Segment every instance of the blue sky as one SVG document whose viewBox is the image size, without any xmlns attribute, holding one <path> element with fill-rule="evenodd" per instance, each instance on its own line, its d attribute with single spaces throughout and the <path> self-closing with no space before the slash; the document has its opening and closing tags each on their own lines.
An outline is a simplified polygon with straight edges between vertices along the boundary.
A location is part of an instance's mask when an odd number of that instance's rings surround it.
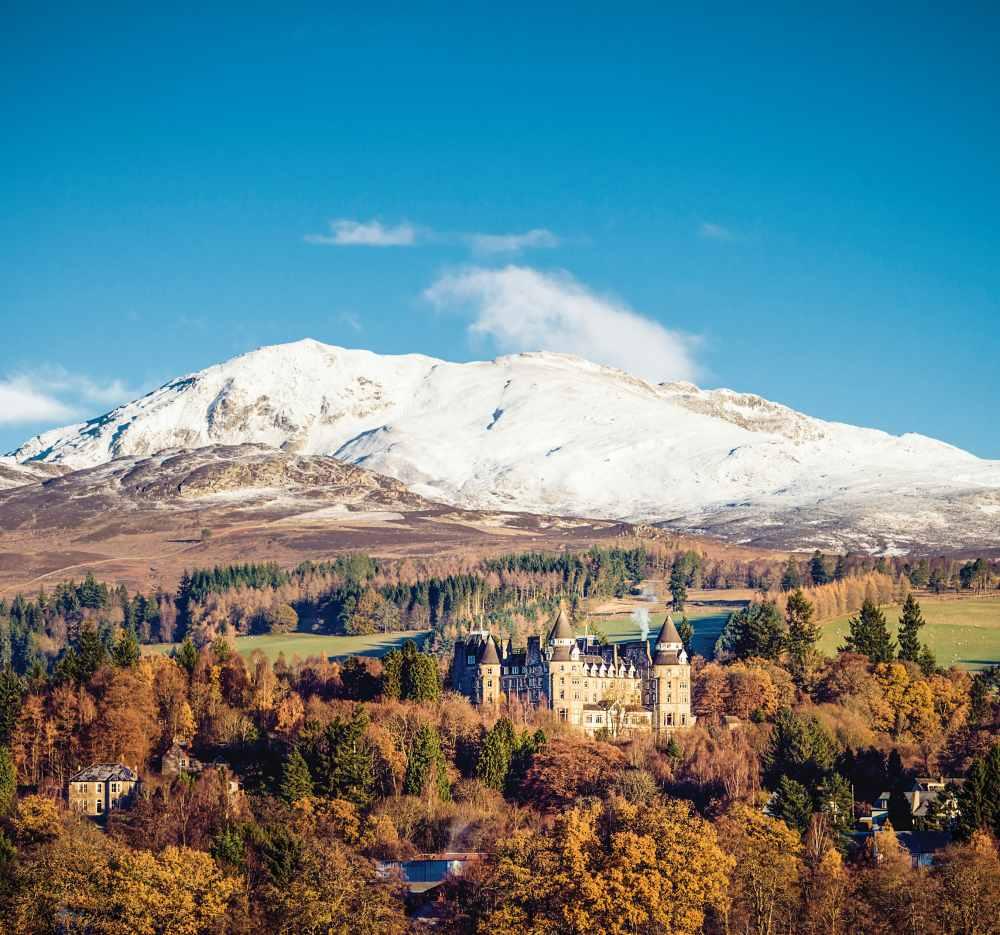
<svg viewBox="0 0 1000 935">
<path fill-rule="evenodd" d="M 576 351 L 661 379 L 680 377 L 752 391 L 821 417 L 936 436 L 987 457 L 1000 458 L 994 415 L 1000 410 L 1000 76 L 997 7 L 961 3 L 933 12 L 910 5 L 838 5 L 837 12 L 805 14 L 798 4 L 756 15 L 741 4 L 704 11 L 649 4 L 399 5 L 363 13 L 361 4 L 208 6 L 197 12 L 137 11 L 135 5 L 13 4 L 0 37 L 0 204 L 0 449 L 8 449 L 42 428 L 101 412 L 141 390 L 263 344 L 307 337 L 389 353 L 416 351 L 457 360 L 538 347 Z"/>
</svg>

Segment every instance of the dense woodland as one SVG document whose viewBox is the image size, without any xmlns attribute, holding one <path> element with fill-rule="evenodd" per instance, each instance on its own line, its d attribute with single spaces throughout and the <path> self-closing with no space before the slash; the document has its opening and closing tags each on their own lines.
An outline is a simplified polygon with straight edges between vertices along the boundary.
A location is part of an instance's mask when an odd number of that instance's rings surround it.
<svg viewBox="0 0 1000 935">
<path fill-rule="evenodd" d="M 616 933 L 1000 933 L 1000 672 L 941 671 L 921 640 L 922 615 L 911 589 L 915 565 L 829 562 L 831 581 L 818 582 L 807 561 L 793 563 L 801 578 L 781 584 L 792 564 L 776 563 L 757 600 L 731 617 L 712 661 L 694 658 L 692 692 L 699 725 L 658 744 L 650 737 L 588 742 L 547 715 L 512 703 L 490 713 L 447 691 L 447 641 L 471 617 L 484 617 L 515 632 L 542 627 L 557 600 L 623 594 L 650 574 L 692 589 L 706 582 L 692 554 L 645 546 L 567 556 L 515 556 L 456 567 L 457 561 L 383 563 L 359 555 L 298 567 L 248 566 L 192 572 L 175 594 L 132 595 L 88 579 L 4 607 L 0 707 L 0 933 L 405 932 L 419 926 L 420 912 L 434 913 L 443 932 Z M 336 632 L 367 628 L 432 627 L 431 653 L 410 643 L 381 660 L 245 660 L 227 639 L 236 632 L 308 625 Z M 80 765 L 118 761 L 138 768 L 144 780 L 137 803 L 100 824 L 67 813 L 62 797 L 67 779 Z M 957 810 L 941 806 L 919 824 L 955 836 L 931 868 L 914 869 L 896 834 L 912 827 L 903 793 L 918 773 L 967 779 L 949 793 Z M 446 850 L 481 853 L 482 859 L 418 910 L 393 876 L 380 873 L 375 862 Z M 850 635 L 834 659 L 817 654 L 817 601 L 838 586 L 854 594 Z M 195 776 L 163 777 L 159 757 L 180 737 L 203 762 L 226 764 Z M 856 821 L 882 791 L 890 791 L 890 827 L 873 842 L 851 836 Z M 140 653 L 141 640 L 183 639 L 173 656 Z M 891 637 L 881 587 L 903 601 L 897 633 Z M 241 794 L 227 793 L 229 775 L 240 778 Z M 986 587 L 995 587 L 995 568 L 987 563 Z"/>
</svg>

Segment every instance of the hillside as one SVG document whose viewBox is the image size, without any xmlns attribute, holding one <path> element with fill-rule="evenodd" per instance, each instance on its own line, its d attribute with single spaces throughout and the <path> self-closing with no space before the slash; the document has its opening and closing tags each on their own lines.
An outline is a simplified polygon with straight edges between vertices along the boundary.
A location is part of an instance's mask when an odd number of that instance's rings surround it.
<svg viewBox="0 0 1000 935">
<path fill-rule="evenodd" d="M 762 546 L 883 551 L 925 546 L 943 549 L 980 546 L 993 542 L 1000 510 L 1000 463 L 985 461 L 944 443 L 914 434 L 900 436 L 816 419 L 760 397 L 724 389 L 704 390 L 687 383 L 652 384 L 616 370 L 559 354 L 524 354 L 458 365 L 417 355 L 384 356 L 307 341 L 264 348 L 173 381 L 137 400 L 87 422 L 38 435 L 12 453 L 17 461 L 87 469 L 124 456 L 145 457 L 164 449 L 259 443 L 293 454 L 328 454 L 402 481 L 413 493 L 469 509 L 496 509 L 660 523 Z"/>
</svg>

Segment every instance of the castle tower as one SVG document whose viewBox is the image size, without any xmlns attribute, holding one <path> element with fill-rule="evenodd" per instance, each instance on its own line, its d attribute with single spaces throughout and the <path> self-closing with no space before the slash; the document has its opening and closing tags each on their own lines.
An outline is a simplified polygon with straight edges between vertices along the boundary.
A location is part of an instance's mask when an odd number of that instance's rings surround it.
<svg viewBox="0 0 1000 935">
<path fill-rule="evenodd" d="M 652 676 L 655 687 L 653 710 L 653 727 L 656 732 L 672 731 L 677 728 L 690 726 L 695 722 L 690 709 L 690 665 L 681 640 L 670 614 L 668 614 L 655 642 L 652 664 Z"/>
<path fill-rule="evenodd" d="M 549 705 L 561 720 L 579 723 L 579 705 L 574 706 L 574 682 L 578 680 L 576 673 L 579 666 L 579 651 L 573 629 L 568 617 L 564 604 L 560 604 L 558 614 L 548 637 L 546 651 L 548 675 L 548 691 Z"/>
<path fill-rule="evenodd" d="M 500 656 L 496 642 L 492 636 L 488 634 L 482 646 L 477 663 L 477 689 L 476 694 L 480 703 L 484 705 L 498 705 L 501 695 L 501 667 Z"/>
</svg>

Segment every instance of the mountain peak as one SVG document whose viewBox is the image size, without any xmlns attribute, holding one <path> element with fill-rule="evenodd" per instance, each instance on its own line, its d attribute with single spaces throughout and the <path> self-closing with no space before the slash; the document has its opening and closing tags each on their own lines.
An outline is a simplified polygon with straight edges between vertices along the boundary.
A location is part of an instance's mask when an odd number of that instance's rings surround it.
<svg viewBox="0 0 1000 935">
<path fill-rule="evenodd" d="M 815 419 L 756 395 L 727 389 L 701 389 L 687 382 L 652 383 L 569 354 L 546 352 L 516 354 L 485 362 L 453 363 L 420 355 L 388 356 L 306 340 L 267 346 L 176 380 L 97 419 L 38 435 L 13 453 L 17 462 L 42 462 L 72 469 L 91 467 L 119 457 L 147 457 L 165 449 L 255 443 L 299 455 L 330 454 L 397 479 L 422 495 L 465 507 L 655 521 L 771 544 L 877 549 L 926 540 L 945 545 L 992 535 L 993 507 L 1000 485 L 1000 463 L 983 461 L 954 447 L 912 434 L 900 436 Z"/>
</svg>

